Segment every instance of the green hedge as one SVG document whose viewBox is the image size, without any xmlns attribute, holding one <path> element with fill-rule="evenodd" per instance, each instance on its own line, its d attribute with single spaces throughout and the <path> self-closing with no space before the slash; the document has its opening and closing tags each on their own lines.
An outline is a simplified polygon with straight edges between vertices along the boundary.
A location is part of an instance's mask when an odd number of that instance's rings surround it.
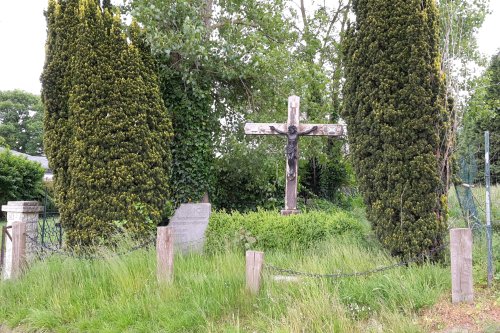
<svg viewBox="0 0 500 333">
<path fill-rule="evenodd" d="M 25 200 L 37 200 L 41 198 L 43 193 L 42 186 L 42 181 L 44 170 L 39 163 L 31 161 L 22 156 L 13 155 L 9 150 L 0 151 L 0 205 L 6 204 L 8 201 Z"/>
<path fill-rule="evenodd" d="M 236 212 L 230 214 L 225 212 L 216 212 L 211 215 L 207 233 L 206 252 L 211 253 L 222 251 L 231 246 L 264 250 L 277 249 L 287 250 L 291 247 L 305 249 L 326 238 L 333 235 L 343 235 L 348 234 L 354 237 L 361 237 L 363 233 L 363 224 L 350 213 L 345 211 L 325 212 L 312 212 L 289 216 L 282 216 L 276 211 L 267 211 L 262 210 L 243 214 Z"/>
</svg>

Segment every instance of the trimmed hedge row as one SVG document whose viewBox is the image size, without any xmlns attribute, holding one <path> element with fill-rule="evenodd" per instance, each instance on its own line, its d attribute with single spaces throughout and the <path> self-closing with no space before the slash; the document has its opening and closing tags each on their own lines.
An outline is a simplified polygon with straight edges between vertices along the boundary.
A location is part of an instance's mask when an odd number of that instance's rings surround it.
<svg viewBox="0 0 500 333">
<path fill-rule="evenodd" d="M 207 237 L 205 248 L 208 253 L 213 253 L 225 250 L 231 246 L 264 250 L 277 249 L 285 250 L 293 247 L 303 249 L 307 248 L 333 235 L 343 235 L 348 234 L 357 238 L 363 235 L 363 224 L 350 213 L 345 211 L 325 212 L 316 211 L 297 215 L 282 216 L 276 211 L 261 211 L 242 214 L 238 212 L 228 213 L 224 212 L 216 212 L 211 215 L 209 225 L 206 233 Z"/>
</svg>

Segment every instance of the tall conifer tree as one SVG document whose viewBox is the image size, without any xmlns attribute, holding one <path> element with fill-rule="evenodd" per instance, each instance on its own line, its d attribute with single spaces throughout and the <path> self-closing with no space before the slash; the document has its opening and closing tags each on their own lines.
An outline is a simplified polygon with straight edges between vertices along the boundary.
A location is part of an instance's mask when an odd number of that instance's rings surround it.
<svg viewBox="0 0 500 333">
<path fill-rule="evenodd" d="M 57 202 L 62 203 L 66 202 L 66 194 L 69 187 L 69 178 L 67 174 L 69 153 L 71 149 L 70 143 L 71 131 L 68 125 L 69 111 L 68 100 L 71 87 L 71 78 L 69 66 L 69 60 L 73 54 L 73 43 L 78 23 L 78 14 L 79 0 L 60 1 L 56 0 L 49 0 L 48 7 L 46 12 L 47 26 L 46 58 L 43 72 L 41 76 L 42 86 L 42 101 L 45 107 L 44 122 L 44 150 L 50 162 L 50 166 L 55 176 L 54 183 L 56 189 L 55 198 Z"/>
<path fill-rule="evenodd" d="M 56 191 L 62 190 L 67 194 L 60 203 L 61 219 L 71 246 L 84 245 L 105 241 L 122 227 L 139 236 L 155 229 L 169 194 L 168 178 L 171 160 L 169 146 L 171 135 L 171 124 L 161 98 L 157 78 L 149 63 L 144 63 L 139 49 L 127 41 L 118 15 L 110 8 L 101 9 L 97 0 L 80 0 L 77 15 L 78 23 L 76 33 L 73 38 L 73 53 L 68 65 L 70 70 L 66 73 L 70 87 L 67 97 L 68 115 L 66 124 L 71 148 L 64 156 L 67 164 L 65 188 L 57 187 Z M 49 156 L 49 161 L 54 164 L 54 156 Z"/>
<path fill-rule="evenodd" d="M 368 211 L 368 216 L 380 241 L 395 255 L 407 257 L 423 253 L 441 245 L 446 227 L 446 199 L 447 187 L 441 176 L 441 157 L 440 144 L 447 127 L 447 115 L 443 95 L 443 79 L 441 75 L 438 50 L 438 27 L 436 6 L 434 0 L 355 0 L 353 6 L 357 19 L 355 25 L 349 28 L 345 55 L 346 73 L 344 116 L 348 126 L 350 145 L 355 169 Z"/>
</svg>

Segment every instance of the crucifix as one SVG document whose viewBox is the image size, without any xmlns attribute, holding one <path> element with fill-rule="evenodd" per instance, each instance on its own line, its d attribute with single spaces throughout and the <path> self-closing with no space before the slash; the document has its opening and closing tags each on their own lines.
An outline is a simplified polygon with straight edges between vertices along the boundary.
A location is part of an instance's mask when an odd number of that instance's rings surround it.
<svg viewBox="0 0 500 333">
<path fill-rule="evenodd" d="M 286 179 L 285 202 L 285 207 L 281 212 L 282 215 L 287 215 L 301 213 L 297 208 L 297 186 L 298 182 L 297 178 L 298 166 L 298 141 L 300 136 L 325 136 L 338 137 L 343 135 L 343 126 L 338 124 L 299 124 L 299 113 L 300 97 L 296 96 L 290 96 L 288 100 L 288 119 L 286 124 L 280 123 L 245 123 L 245 134 L 254 135 L 282 135 L 287 137 L 287 142 L 285 149 L 287 161 L 286 166 Z"/>
</svg>

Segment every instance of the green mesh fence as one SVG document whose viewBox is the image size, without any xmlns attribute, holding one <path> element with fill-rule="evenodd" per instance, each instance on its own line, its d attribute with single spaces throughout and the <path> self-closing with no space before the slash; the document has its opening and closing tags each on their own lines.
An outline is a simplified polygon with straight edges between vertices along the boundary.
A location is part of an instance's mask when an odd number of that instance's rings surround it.
<svg viewBox="0 0 500 333">
<path fill-rule="evenodd" d="M 486 199 L 485 176 L 485 147 L 484 136 L 478 135 L 476 139 L 463 145 L 459 153 L 457 158 L 459 169 L 457 175 L 459 179 L 455 184 L 455 191 L 463 219 L 470 228 L 477 232 L 484 229 L 486 222 Z M 491 223 L 494 231 L 500 229 L 500 158 L 499 154 L 500 140 L 500 133 L 490 133 L 490 143 L 489 147 L 490 153 L 490 190 L 491 212 Z"/>
</svg>

